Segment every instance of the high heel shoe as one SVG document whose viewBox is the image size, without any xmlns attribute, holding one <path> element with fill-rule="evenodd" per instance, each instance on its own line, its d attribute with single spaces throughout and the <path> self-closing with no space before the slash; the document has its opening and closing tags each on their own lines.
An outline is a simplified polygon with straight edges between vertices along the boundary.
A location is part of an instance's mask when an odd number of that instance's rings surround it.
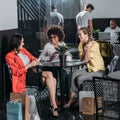
<svg viewBox="0 0 120 120">
<path fill-rule="evenodd" d="M 55 108 L 52 106 L 50 106 L 50 112 L 51 110 L 52 114 L 54 117 L 58 117 L 59 116 L 58 112 L 59 108 Z"/>
</svg>

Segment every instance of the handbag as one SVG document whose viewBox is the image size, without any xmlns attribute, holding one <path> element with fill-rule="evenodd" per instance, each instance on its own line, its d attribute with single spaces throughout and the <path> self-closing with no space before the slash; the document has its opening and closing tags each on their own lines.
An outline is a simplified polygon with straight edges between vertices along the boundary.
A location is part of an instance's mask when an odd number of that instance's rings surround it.
<svg viewBox="0 0 120 120">
<path fill-rule="evenodd" d="M 29 110 L 30 116 L 30 120 L 40 120 L 39 113 L 38 115 L 38 110 L 36 104 L 35 97 L 31 95 L 27 97 L 29 98 Z"/>
<path fill-rule="evenodd" d="M 17 100 L 18 101 L 14 100 L 16 101 L 11 101 L 7 102 L 7 120 L 23 120 L 22 113 L 22 106 L 21 102 Z"/>
<path fill-rule="evenodd" d="M 23 120 L 30 120 L 29 115 L 29 106 L 28 95 L 23 93 L 15 93 L 11 92 L 10 95 L 10 100 L 19 99 L 21 100 L 22 106 L 23 116 Z"/>
</svg>

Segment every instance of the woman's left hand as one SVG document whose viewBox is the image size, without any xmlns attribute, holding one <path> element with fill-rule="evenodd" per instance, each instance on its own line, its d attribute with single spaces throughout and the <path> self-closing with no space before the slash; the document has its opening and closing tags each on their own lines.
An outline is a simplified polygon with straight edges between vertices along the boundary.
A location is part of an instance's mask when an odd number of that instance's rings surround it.
<svg viewBox="0 0 120 120">
<path fill-rule="evenodd" d="M 57 58 L 57 54 L 55 53 L 53 53 L 50 58 L 50 60 L 53 60 L 56 56 Z"/>
<path fill-rule="evenodd" d="M 84 48 L 85 51 L 89 50 L 92 46 L 93 45 L 93 41 L 91 41 L 87 44 L 86 45 Z"/>
<path fill-rule="evenodd" d="M 41 63 L 37 60 L 33 60 L 30 64 L 31 64 L 31 68 L 32 67 L 39 65 Z"/>
</svg>

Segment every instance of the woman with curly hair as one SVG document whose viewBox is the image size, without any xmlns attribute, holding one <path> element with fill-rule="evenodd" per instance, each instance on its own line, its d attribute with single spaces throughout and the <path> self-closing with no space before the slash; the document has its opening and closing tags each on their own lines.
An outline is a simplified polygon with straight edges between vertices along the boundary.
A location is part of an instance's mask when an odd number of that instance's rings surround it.
<svg viewBox="0 0 120 120">
<path fill-rule="evenodd" d="M 59 45 L 61 45 L 65 46 L 66 45 L 64 41 L 65 35 L 61 27 L 56 25 L 52 25 L 54 26 L 49 27 L 47 32 L 47 36 L 49 40 L 49 42 L 45 45 L 43 50 L 39 57 L 40 58 L 43 60 L 47 58 L 49 60 L 51 60 L 57 57 L 57 54 L 55 53 L 56 51 L 56 47 L 57 49 Z"/>
</svg>

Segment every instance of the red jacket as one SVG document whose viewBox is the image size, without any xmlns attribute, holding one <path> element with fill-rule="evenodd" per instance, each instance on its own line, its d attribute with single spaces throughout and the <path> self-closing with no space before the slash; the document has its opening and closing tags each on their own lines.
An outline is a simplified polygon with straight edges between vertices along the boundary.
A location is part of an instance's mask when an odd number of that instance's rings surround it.
<svg viewBox="0 0 120 120">
<path fill-rule="evenodd" d="M 26 74 L 27 70 L 26 70 L 24 65 L 22 61 L 17 54 L 13 51 L 12 51 L 8 53 L 5 58 L 7 63 L 9 64 L 12 72 L 12 91 L 16 93 L 18 93 L 25 92 L 26 84 Z M 20 49 L 20 52 L 24 54 L 29 57 L 30 61 L 32 61 L 36 59 L 38 59 L 33 56 L 33 55 L 24 48 Z"/>
</svg>

